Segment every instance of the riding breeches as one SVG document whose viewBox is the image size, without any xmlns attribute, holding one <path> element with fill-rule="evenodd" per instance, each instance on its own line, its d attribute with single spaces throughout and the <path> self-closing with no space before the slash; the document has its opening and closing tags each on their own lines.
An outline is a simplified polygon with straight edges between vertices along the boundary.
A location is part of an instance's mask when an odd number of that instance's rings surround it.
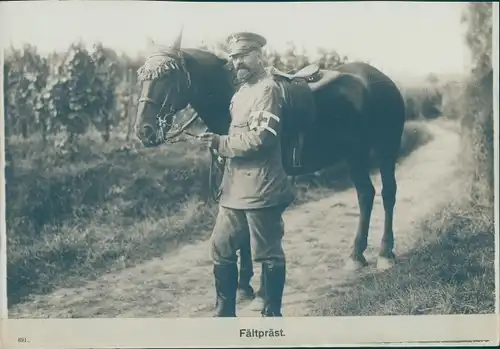
<svg viewBox="0 0 500 349">
<path fill-rule="evenodd" d="M 284 224 L 282 216 L 286 206 L 277 206 L 258 209 L 240 210 L 242 209 L 232 209 L 220 206 L 214 229 L 211 238 L 211 246 L 210 253 L 214 264 L 218 265 L 229 264 L 233 264 L 237 262 L 237 250 L 250 239 L 252 255 L 253 260 L 257 263 L 264 263 L 272 266 L 285 265 L 285 256 L 282 244 L 282 239 L 284 235 Z"/>
</svg>

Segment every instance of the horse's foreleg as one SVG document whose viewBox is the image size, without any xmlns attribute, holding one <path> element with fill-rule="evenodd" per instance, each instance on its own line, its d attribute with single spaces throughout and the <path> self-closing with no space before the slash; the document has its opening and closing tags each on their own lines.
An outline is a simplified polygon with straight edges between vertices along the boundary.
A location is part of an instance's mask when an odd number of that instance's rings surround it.
<svg viewBox="0 0 500 349">
<path fill-rule="evenodd" d="M 255 293 L 250 281 L 254 274 L 252 257 L 250 241 L 248 239 L 247 243 L 243 244 L 240 249 L 240 273 L 237 294 L 238 292 L 238 301 L 242 301 L 253 300 L 253 301 L 249 308 L 254 311 L 260 311 L 264 308 L 265 288 L 263 283 L 264 281 L 264 275 L 261 271 L 259 288 Z"/>
<path fill-rule="evenodd" d="M 350 269 L 357 269 L 368 265 L 368 264 L 363 254 L 367 247 L 368 234 L 375 193 L 375 190 L 369 174 L 369 159 L 367 151 L 360 151 L 350 155 L 347 161 L 349 165 L 351 178 L 355 186 L 357 193 L 358 204 L 360 213 L 357 230 L 354 242 L 353 250 L 350 256 L 350 260 L 347 266 Z"/>
<path fill-rule="evenodd" d="M 240 268 L 239 272 L 238 293 L 238 298 L 241 300 L 249 299 L 253 299 L 254 295 L 254 291 L 250 283 L 252 278 L 254 274 L 250 242 L 249 239 L 240 247 Z"/>
</svg>

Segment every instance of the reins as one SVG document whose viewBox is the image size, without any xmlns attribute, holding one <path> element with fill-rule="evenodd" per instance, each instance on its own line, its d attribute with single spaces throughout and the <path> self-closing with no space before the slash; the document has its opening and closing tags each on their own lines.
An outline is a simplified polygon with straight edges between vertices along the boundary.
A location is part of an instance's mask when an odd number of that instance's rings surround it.
<svg viewBox="0 0 500 349">
<path fill-rule="evenodd" d="M 213 149 L 209 148 L 208 148 L 211 158 L 211 160 L 209 170 L 209 194 L 214 203 L 219 203 L 220 197 L 222 193 L 222 183 L 217 187 L 219 188 L 215 188 L 214 177 L 214 163 L 217 170 L 221 171 L 221 164 L 218 157 L 215 153 Z M 223 168 L 222 171 L 223 173 Z"/>
<path fill-rule="evenodd" d="M 195 137 L 197 136 L 188 132 L 185 132 L 186 129 L 194 123 L 199 116 L 197 112 L 194 112 L 193 116 L 183 125 L 176 131 L 171 135 L 170 136 L 168 135 L 164 136 L 164 139 L 165 143 L 169 143 L 170 144 L 179 142 L 186 141 L 185 139 L 181 139 L 175 140 L 174 139 L 183 133 L 189 136 Z"/>
<path fill-rule="evenodd" d="M 209 173 L 208 184 L 209 196 L 211 200 L 215 203 L 219 203 L 219 201 L 222 191 L 221 185 L 217 186 L 215 183 L 215 170 L 223 171 L 223 168 L 218 156 L 212 148 L 208 148 L 208 150 L 210 157 Z M 174 139 L 183 134 L 194 138 L 198 137 L 197 136 L 185 130 L 195 122 L 199 115 L 196 111 L 193 116 L 182 126 L 170 136 L 166 136 L 165 142 L 171 144 L 180 142 L 187 141 L 187 139 Z"/>
</svg>

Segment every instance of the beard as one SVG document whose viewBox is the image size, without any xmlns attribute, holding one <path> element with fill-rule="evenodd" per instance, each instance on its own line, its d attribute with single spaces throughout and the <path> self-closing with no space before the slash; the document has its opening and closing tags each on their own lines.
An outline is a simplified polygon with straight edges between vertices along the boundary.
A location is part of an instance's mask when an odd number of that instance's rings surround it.
<svg viewBox="0 0 500 349">
<path fill-rule="evenodd" d="M 238 82 L 242 82 L 246 80 L 252 75 L 251 71 L 247 68 L 245 67 L 241 67 L 243 68 L 238 68 L 236 72 L 236 78 Z"/>
</svg>

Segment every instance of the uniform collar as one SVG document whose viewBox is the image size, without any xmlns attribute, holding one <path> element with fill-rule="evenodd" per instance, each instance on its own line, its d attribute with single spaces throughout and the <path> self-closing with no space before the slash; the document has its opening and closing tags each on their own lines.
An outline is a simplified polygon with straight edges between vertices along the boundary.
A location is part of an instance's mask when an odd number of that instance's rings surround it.
<svg viewBox="0 0 500 349">
<path fill-rule="evenodd" d="M 251 76 L 244 81 L 240 83 L 240 87 L 252 85 L 256 84 L 258 82 L 268 75 L 268 72 L 265 70 L 264 69 L 261 73 L 254 75 Z"/>
</svg>

